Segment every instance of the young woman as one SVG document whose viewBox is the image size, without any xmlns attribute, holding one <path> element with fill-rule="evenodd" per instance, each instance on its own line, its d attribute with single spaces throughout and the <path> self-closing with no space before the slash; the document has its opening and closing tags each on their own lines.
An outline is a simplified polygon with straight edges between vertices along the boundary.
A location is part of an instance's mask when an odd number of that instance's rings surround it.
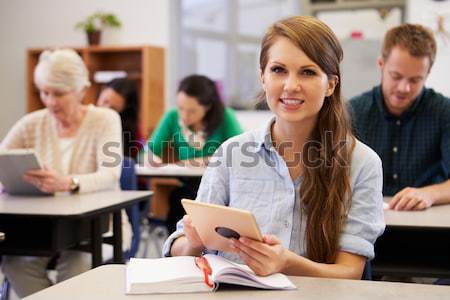
<svg viewBox="0 0 450 300">
<path fill-rule="evenodd" d="M 193 159 L 207 157 L 211 156 L 220 145 L 227 139 L 236 135 L 240 134 L 242 130 L 233 112 L 230 108 L 225 108 L 220 98 L 214 82 L 206 76 L 198 75 L 190 75 L 182 80 L 179 85 L 177 93 L 177 108 L 168 111 L 163 117 L 151 137 L 148 144 L 149 148 L 153 155 L 152 159 L 157 162 L 161 160 L 161 156 L 168 150 L 169 142 L 172 147 L 173 153 L 178 160 L 200 164 L 205 160 L 200 159 L 192 162 Z"/>
<path fill-rule="evenodd" d="M 201 166 L 206 164 L 209 158 L 224 141 L 243 132 L 231 108 L 225 108 L 220 98 L 214 82 L 206 76 L 198 75 L 190 75 L 180 82 L 177 95 L 177 108 L 168 111 L 163 117 L 148 142 L 148 147 L 152 155 L 149 159 L 157 164 L 162 161 L 161 156 L 174 157 L 185 165 Z M 184 180 L 183 185 L 172 192 L 170 196 L 170 209 L 167 221 L 167 226 L 170 232 L 174 231 L 176 223 L 183 215 L 184 211 L 180 203 L 181 198 L 195 198 L 199 183 L 197 179 Z"/>
<path fill-rule="evenodd" d="M 355 139 L 351 132 L 341 93 L 339 65 L 343 55 L 341 47 L 336 37 L 329 27 L 313 17 L 300 16 L 290 18 L 277 22 L 269 28 L 263 39 L 260 56 L 260 78 L 268 105 L 275 117 L 259 130 L 243 134 L 224 143 L 213 157 L 203 177 L 196 200 L 246 209 L 253 213 L 261 230 L 265 234 L 262 243 L 244 237 L 229 240 L 234 253 L 218 253 L 228 258 L 245 263 L 258 274 L 265 275 L 280 272 L 291 275 L 315 276 L 360 279 L 366 260 L 374 257 L 374 242 L 384 229 L 382 202 L 382 171 L 380 159 L 372 150 Z M 206 250 L 189 218 L 185 216 L 178 224 L 177 231 L 170 236 L 164 246 L 164 255 L 199 255 Z"/>
<path fill-rule="evenodd" d="M 136 84 L 134 81 L 124 78 L 116 78 L 109 82 L 101 92 L 96 105 L 110 108 L 118 112 L 121 118 L 122 126 L 122 135 L 124 156 L 130 157 L 136 159 L 139 151 L 142 147 L 142 135 L 139 129 L 138 122 L 138 93 Z"/>
</svg>

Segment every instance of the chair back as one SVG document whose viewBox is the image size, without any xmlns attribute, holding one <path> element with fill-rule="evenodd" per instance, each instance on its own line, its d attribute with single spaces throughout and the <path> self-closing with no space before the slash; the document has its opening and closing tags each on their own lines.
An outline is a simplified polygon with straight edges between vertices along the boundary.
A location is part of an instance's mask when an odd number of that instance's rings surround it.
<svg viewBox="0 0 450 300">
<path fill-rule="evenodd" d="M 361 280 L 372 280 L 372 269 L 371 262 L 368 260 L 366 260 L 366 261 L 363 272 Z"/>
<path fill-rule="evenodd" d="M 125 210 L 132 228 L 132 239 L 130 249 L 124 252 L 124 258 L 128 260 L 130 258 L 135 256 L 138 250 L 140 241 L 140 218 L 139 205 L 135 204 Z M 120 185 L 122 190 L 137 190 L 137 177 L 135 171 L 135 162 L 132 158 L 128 157 L 123 157 L 122 167 L 122 171 L 120 179 Z"/>
</svg>

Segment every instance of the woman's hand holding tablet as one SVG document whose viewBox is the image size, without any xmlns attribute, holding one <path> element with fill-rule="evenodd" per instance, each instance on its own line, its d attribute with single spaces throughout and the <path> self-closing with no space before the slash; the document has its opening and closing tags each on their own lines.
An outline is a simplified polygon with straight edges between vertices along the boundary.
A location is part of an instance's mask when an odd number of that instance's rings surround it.
<svg viewBox="0 0 450 300">
<path fill-rule="evenodd" d="M 185 232 L 186 236 L 191 243 L 191 246 L 195 248 L 200 245 L 198 237 L 205 248 L 212 250 L 217 250 L 225 252 L 234 252 L 231 247 L 230 238 L 238 239 L 244 237 L 258 241 L 262 241 L 262 236 L 253 214 L 245 210 L 219 205 L 204 203 L 187 199 L 183 199 L 182 204 L 190 218 L 185 217 Z"/>
<path fill-rule="evenodd" d="M 184 228 L 184 233 L 189 242 L 191 247 L 196 250 L 198 251 L 202 251 L 205 247 L 195 227 L 193 226 L 192 221 L 189 215 L 185 215 L 183 218 Z"/>
</svg>

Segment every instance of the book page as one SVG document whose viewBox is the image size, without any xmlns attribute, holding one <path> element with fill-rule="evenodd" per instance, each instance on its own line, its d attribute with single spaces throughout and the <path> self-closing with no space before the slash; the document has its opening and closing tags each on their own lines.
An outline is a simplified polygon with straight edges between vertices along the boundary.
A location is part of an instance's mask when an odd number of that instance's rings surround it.
<svg viewBox="0 0 450 300">
<path fill-rule="evenodd" d="M 203 283 L 203 274 L 195 264 L 193 256 L 179 256 L 177 257 L 173 257 L 154 259 L 142 259 L 132 258 L 127 268 L 128 272 L 128 278 L 126 279 L 134 283 L 152 283 L 172 281 L 179 281 L 185 279 L 197 279 Z"/>
<path fill-rule="evenodd" d="M 204 255 L 212 269 L 212 279 L 216 282 L 220 282 L 268 289 L 296 289 L 295 285 L 284 275 L 280 273 L 273 274 L 268 276 L 258 276 L 246 265 L 238 264 L 230 261 L 223 257 L 211 254 Z"/>
<path fill-rule="evenodd" d="M 213 291 L 213 288 L 205 284 L 202 271 L 196 266 L 194 257 L 190 256 L 181 256 L 177 257 L 173 257 L 154 259 L 138 259 L 132 258 L 126 268 L 126 294 L 157 294 L 180 293 L 203 292 L 208 292 Z"/>
</svg>

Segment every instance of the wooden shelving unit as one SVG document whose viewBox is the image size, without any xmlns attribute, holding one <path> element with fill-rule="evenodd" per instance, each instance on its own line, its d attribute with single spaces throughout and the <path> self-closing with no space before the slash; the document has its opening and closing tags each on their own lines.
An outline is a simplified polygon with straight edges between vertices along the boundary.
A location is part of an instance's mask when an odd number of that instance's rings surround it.
<svg viewBox="0 0 450 300">
<path fill-rule="evenodd" d="M 94 46 L 92 47 L 76 48 L 70 47 L 78 52 L 83 59 L 88 69 L 91 83 L 91 87 L 88 89 L 83 103 L 95 103 L 103 84 L 94 82 L 94 74 L 99 71 L 125 71 L 129 79 L 136 81 L 139 91 L 140 98 L 139 100 L 140 122 L 146 138 L 156 126 L 164 111 L 164 99 L 165 75 L 164 68 L 165 52 L 163 48 L 151 46 Z M 41 52 L 48 48 L 33 48 L 27 50 L 27 106 L 28 112 L 43 108 L 44 107 L 40 99 L 38 91 L 34 84 L 33 75 L 34 70 Z"/>
</svg>

